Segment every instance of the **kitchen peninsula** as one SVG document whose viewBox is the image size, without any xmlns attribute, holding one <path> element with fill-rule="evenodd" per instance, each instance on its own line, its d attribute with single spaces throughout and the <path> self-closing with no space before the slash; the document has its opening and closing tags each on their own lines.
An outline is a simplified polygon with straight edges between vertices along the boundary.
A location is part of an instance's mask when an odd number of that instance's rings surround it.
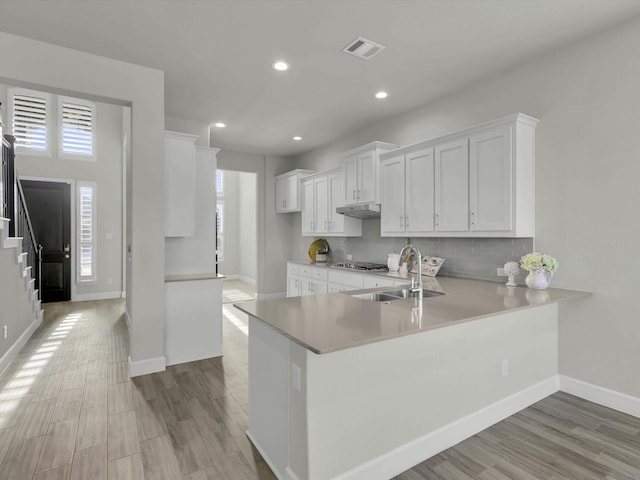
<svg viewBox="0 0 640 480">
<path fill-rule="evenodd" d="M 418 300 L 409 298 L 380 303 L 353 297 L 371 290 L 347 292 L 244 303 L 235 306 L 249 315 L 249 436 L 280 479 L 321 480 L 337 478 L 387 479 L 542 398 L 558 390 L 558 302 L 583 297 L 590 293 L 559 289 L 535 291 L 522 287 L 509 288 L 492 282 L 441 277 L 428 287 L 445 294 Z"/>
</svg>

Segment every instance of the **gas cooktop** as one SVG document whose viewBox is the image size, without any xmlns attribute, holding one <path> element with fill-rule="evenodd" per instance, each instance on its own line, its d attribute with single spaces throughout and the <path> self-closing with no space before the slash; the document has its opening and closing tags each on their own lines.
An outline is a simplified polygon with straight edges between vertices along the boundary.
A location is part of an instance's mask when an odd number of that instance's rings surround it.
<svg viewBox="0 0 640 480">
<path fill-rule="evenodd" d="M 383 264 L 372 263 L 368 262 L 344 262 L 332 265 L 333 268 L 337 268 L 353 270 L 370 271 L 384 271 L 388 270 L 387 266 Z"/>
</svg>

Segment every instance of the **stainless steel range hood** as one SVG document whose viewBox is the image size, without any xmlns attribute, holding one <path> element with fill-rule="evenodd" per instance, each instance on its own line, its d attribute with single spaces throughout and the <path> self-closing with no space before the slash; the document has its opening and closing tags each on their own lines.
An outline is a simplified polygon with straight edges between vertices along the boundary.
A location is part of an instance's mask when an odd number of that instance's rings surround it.
<svg viewBox="0 0 640 480">
<path fill-rule="evenodd" d="M 336 210 L 337 213 L 356 218 L 361 219 L 380 218 L 380 204 L 360 204 L 358 205 L 354 205 L 339 207 Z"/>
</svg>

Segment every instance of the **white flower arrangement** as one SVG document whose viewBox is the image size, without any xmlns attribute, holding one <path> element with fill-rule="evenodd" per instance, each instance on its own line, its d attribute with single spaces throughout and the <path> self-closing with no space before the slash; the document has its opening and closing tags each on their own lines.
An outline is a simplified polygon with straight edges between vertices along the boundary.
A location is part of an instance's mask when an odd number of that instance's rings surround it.
<svg viewBox="0 0 640 480">
<path fill-rule="evenodd" d="M 520 258 L 520 267 L 531 272 L 542 272 L 546 271 L 553 272 L 557 271 L 559 264 L 555 258 L 551 256 L 537 252 L 532 252 Z"/>
</svg>

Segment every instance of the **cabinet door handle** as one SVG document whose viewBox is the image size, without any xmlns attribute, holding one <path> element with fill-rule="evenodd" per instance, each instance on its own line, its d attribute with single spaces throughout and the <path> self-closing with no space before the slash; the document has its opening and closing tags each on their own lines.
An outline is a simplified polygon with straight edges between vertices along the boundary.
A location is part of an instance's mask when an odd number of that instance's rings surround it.
<svg viewBox="0 0 640 480">
<path fill-rule="evenodd" d="M 471 212 L 471 224 L 474 225 L 475 223 L 475 212 Z"/>
<path fill-rule="evenodd" d="M 401 227 L 405 226 L 403 224 L 403 217 L 404 216 L 400 215 L 400 227 Z"/>
<path fill-rule="evenodd" d="M 356 200 L 356 191 L 354 188 L 353 193 L 352 199 L 355 200 Z"/>
<path fill-rule="evenodd" d="M 439 225 L 440 221 L 439 223 L 439 214 L 437 214 L 435 215 L 436 219 L 436 225 Z"/>
<path fill-rule="evenodd" d="M 360 193 L 360 189 L 358 189 L 357 192 L 357 199 L 359 200 L 361 196 Z"/>
<path fill-rule="evenodd" d="M 405 227 L 408 228 L 409 226 L 409 217 L 407 216 L 405 216 Z"/>
</svg>

